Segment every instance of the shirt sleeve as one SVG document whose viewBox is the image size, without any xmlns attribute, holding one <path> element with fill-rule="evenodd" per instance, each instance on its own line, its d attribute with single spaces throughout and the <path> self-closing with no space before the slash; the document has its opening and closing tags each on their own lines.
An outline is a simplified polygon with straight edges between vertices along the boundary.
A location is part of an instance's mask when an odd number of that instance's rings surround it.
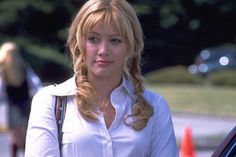
<svg viewBox="0 0 236 157">
<path fill-rule="evenodd" d="M 155 115 L 154 113 L 155 119 L 152 133 L 151 142 L 151 148 L 150 157 L 177 157 L 179 156 L 179 152 L 177 147 L 176 140 L 173 127 L 171 112 L 170 111 L 167 103 L 163 97 L 159 96 L 155 102 L 157 106 L 153 107 L 156 109 L 154 109 Z"/>
<path fill-rule="evenodd" d="M 54 108 L 55 104 L 54 103 L 55 101 L 52 95 L 48 94 L 48 87 L 45 87 L 39 91 L 34 97 L 32 101 L 30 116 L 28 123 L 28 125 L 26 139 L 25 157 L 47 156 L 54 157 L 58 157 L 59 155 L 59 147 L 57 135 L 57 127 L 55 117 Z"/>
</svg>

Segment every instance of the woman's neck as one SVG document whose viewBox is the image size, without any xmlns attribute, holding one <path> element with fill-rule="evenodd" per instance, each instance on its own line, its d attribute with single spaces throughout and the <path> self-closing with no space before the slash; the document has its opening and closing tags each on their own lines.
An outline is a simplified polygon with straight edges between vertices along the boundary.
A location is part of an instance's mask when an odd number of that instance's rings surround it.
<svg viewBox="0 0 236 157">
<path fill-rule="evenodd" d="M 89 80 L 92 84 L 92 85 L 94 88 L 96 95 L 96 100 L 99 102 L 104 102 L 110 99 L 110 94 L 111 96 L 112 91 L 120 85 L 122 80 L 122 76 L 119 78 L 89 78 Z"/>
</svg>

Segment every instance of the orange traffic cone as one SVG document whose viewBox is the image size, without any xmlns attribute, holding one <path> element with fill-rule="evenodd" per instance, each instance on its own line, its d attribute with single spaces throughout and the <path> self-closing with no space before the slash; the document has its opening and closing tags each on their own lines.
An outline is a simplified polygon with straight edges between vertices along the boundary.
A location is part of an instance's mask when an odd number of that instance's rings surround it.
<svg viewBox="0 0 236 157">
<path fill-rule="evenodd" d="M 180 157 L 196 157 L 195 152 L 195 151 L 192 135 L 192 131 L 191 127 L 186 127 L 184 131 L 183 139 L 182 140 L 180 146 Z"/>
</svg>

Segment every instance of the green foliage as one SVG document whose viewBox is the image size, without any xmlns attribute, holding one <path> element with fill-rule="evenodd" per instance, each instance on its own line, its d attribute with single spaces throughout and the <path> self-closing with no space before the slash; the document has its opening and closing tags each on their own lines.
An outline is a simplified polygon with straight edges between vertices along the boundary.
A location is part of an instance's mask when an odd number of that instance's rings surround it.
<svg viewBox="0 0 236 157">
<path fill-rule="evenodd" d="M 5 41 L 12 41 L 17 43 L 20 48 L 21 52 L 20 50 L 22 56 L 27 64 L 29 64 L 40 77 L 43 82 L 51 83 L 57 83 L 61 82 L 69 77 L 73 75 L 72 63 L 71 59 L 68 55 L 70 54 L 63 54 L 60 52 L 52 45 L 44 43 L 45 44 L 39 43 L 39 42 L 22 37 L 14 37 L 10 38 L 5 38 Z"/>
<path fill-rule="evenodd" d="M 150 5 L 142 4 L 132 4 L 132 6 L 133 6 L 135 10 L 138 15 L 145 14 L 149 14 L 151 11 L 151 6 Z"/>
<path fill-rule="evenodd" d="M 152 72 L 149 73 L 144 76 L 147 82 L 150 83 L 166 83 L 183 84 L 199 84 L 203 82 L 202 78 L 199 76 L 190 74 L 185 66 L 176 66 L 172 67 L 169 67 L 165 68 Z"/>
<path fill-rule="evenodd" d="M 28 8 L 32 8 L 32 10 L 33 10 L 45 13 L 47 14 L 52 13 L 52 12 L 54 9 L 55 8 L 53 3 L 52 2 L 50 3 L 43 0 L 31 1 L 33 0 L 21 0 L 17 1 L 13 0 L 1 0 L 0 3 L 0 25 L 2 24 L 7 25 L 12 24 L 17 21 L 21 20 L 22 16 L 23 14 L 24 16 L 24 11 L 28 9 Z"/>
<path fill-rule="evenodd" d="M 6 41 L 13 41 L 17 43 L 19 47 L 23 49 L 22 54 L 27 63 L 31 65 L 38 75 L 41 77 L 42 81 L 48 82 L 53 80 L 57 82 L 61 80 L 72 73 L 71 62 L 70 58 L 66 56 L 63 52 L 65 52 L 65 48 L 67 28 L 69 23 L 71 19 L 69 18 L 74 10 L 78 9 L 79 5 L 74 5 L 82 3 L 82 1 L 76 2 L 71 1 L 55 0 L 33 0 L 0 0 L 0 44 Z"/>
<path fill-rule="evenodd" d="M 168 0 L 163 1 L 157 0 L 130 0 L 138 14 L 144 30 L 145 39 L 150 40 L 150 47 L 145 54 L 147 58 L 155 58 L 155 61 L 150 61 L 148 66 L 155 68 L 160 66 L 154 62 L 160 63 L 164 66 L 180 64 L 187 65 L 194 55 L 194 53 L 198 53 L 203 46 L 220 44 L 218 42 L 229 41 L 235 38 L 235 17 L 236 0 L 221 1 L 207 0 L 178 1 Z M 21 44 L 27 51 L 26 56 L 32 56 L 39 59 L 32 62 L 33 66 L 43 67 L 46 62 L 53 62 L 66 67 L 65 62 L 62 58 L 65 47 L 60 46 L 65 44 L 66 40 L 67 29 L 75 13 L 86 0 L 69 0 L 67 1 L 61 0 L 0 0 L 0 42 L 4 42 L 7 39 L 14 40 L 14 37 L 25 38 L 21 40 L 27 41 Z M 156 55 L 157 50 L 164 50 L 161 60 L 168 60 L 161 62 Z M 176 60 L 169 61 L 169 56 L 176 52 Z M 171 82 L 185 82 L 179 76 L 179 81 L 174 80 Z M 183 55 L 186 59 L 181 58 L 182 63 L 178 62 Z M 224 32 L 223 36 L 218 32 Z M 186 77 L 193 77 L 186 74 Z M 178 79 L 175 77 L 171 79 Z"/>
<path fill-rule="evenodd" d="M 172 1 L 172 3 L 168 2 L 170 3 L 164 3 L 160 9 L 159 11 L 160 21 L 160 26 L 165 29 L 171 28 L 172 27 L 178 23 L 179 21 L 179 14 L 181 14 L 185 11 L 184 10 L 180 4 L 181 3 L 174 3 L 174 6 Z"/>
<path fill-rule="evenodd" d="M 148 73 L 143 77 L 145 77 L 145 81 L 150 84 L 203 84 L 206 82 L 211 85 L 216 86 L 230 86 L 235 87 L 236 85 L 236 70 L 224 70 L 215 72 L 210 74 L 206 77 L 205 77 L 198 75 L 193 75 L 188 72 L 186 67 L 184 66 L 172 66 L 174 67 L 169 67 L 158 70 Z"/>
<path fill-rule="evenodd" d="M 234 86 L 235 88 L 236 84 L 236 70 L 223 70 L 225 71 L 221 70 L 223 71 L 218 71 L 213 73 L 209 75 L 209 82 L 214 85 L 223 86 Z"/>
<path fill-rule="evenodd" d="M 39 60 L 45 60 L 57 63 L 63 65 L 61 66 L 69 67 L 68 63 L 66 61 L 66 54 L 63 54 L 59 52 L 56 48 L 51 45 L 47 44 L 42 44 L 35 42 L 32 41 L 25 38 L 20 37 L 19 37 L 12 38 L 12 41 L 15 41 L 20 47 L 24 49 L 24 53 L 26 53 L 26 55 L 30 55 L 33 56 Z M 69 57 L 68 60 L 70 63 Z"/>
</svg>

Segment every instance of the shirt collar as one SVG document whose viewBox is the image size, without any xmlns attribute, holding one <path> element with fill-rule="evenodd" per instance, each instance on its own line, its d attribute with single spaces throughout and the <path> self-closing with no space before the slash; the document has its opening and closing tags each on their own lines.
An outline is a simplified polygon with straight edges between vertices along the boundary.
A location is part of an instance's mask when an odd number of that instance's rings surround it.
<svg viewBox="0 0 236 157">
<path fill-rule="evenodd" d="M 76 93 L 76 89 L 75 76 L 73 76 L 73 77 L 64 82 L 60 84 L 56 85 L 53 91 L 53 94 L 57 96 L 66 96 L 75 95 Z"/>
<path fill-rule="evenodd" d="M 134 93 L 134 86 L 132 82 L 128 80 L 125 76 L 123 76 L 121 85 L 119 86 L 122 87 L 123 87 L 130 96 L 134 99 L 136 99 L 136 95 Z"/>
<path fill-rule="evenodd" d="M 76 93 L 76 89 L 77 87 L 75 81 L 75 76 L 73 76 L 73 77 L 62 83 L 55 86 L 54 91 L 53 90 L 54 95 L 61 96 L 66 96 L 75 95 Z M 121 88 L 125 89 L 126 92 L 134 99 L 136 99 L 136 95 L 134 93 L 134 88 L 133 83 L 128 80 L 124 75 L 122 78 L 122 82 L 120 86 L 117 88 L 115 89 L 123 89 Z"/>
</svg>

